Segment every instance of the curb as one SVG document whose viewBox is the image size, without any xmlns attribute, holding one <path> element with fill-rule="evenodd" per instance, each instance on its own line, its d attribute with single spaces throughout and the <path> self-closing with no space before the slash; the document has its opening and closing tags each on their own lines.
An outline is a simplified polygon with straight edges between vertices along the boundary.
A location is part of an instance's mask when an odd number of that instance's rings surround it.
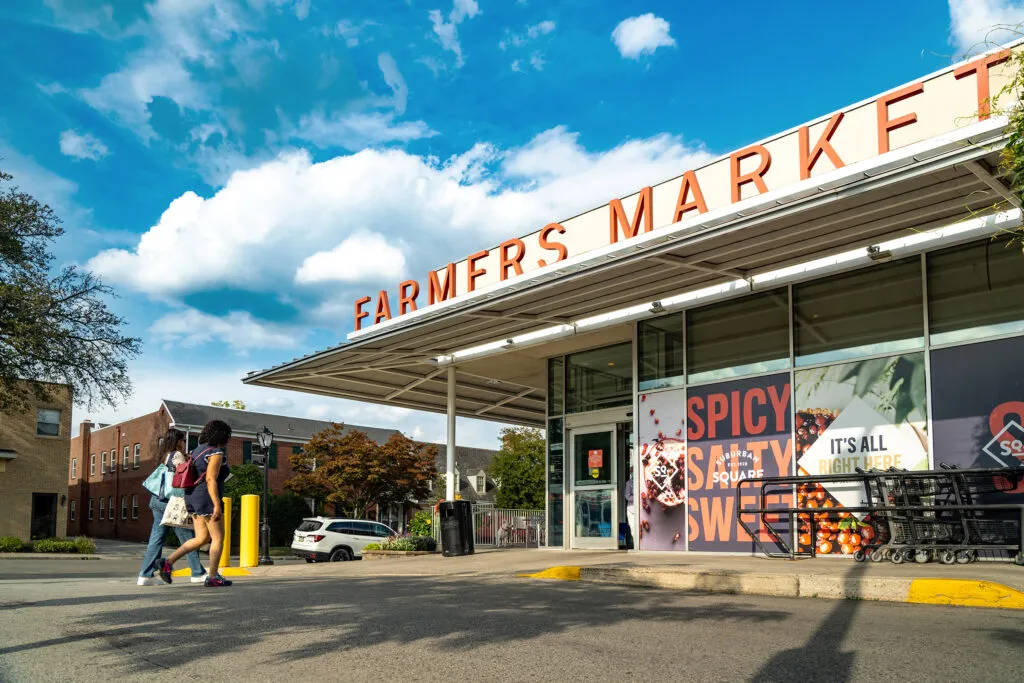
<svg viewBox="0 0 1024 683">
<path fill-rule="evenodd" d="M 519 574 L 525 578 L 564 580 L 615 585 L 648 587 L 695 592 L 809 598 L 846 599 L 1007 609 L 1024 609 L 1024 592 L 991 581 L 956 579 L 853 578 L 825 575 L 753 573 L 718 571 L 670 571 L 635 568 L 556 566 L 535 574 Z"/>
<path fill-rule="evenodd" d="M 38 553 L 30 552 L 25 553 L 0 553 L 0 560 L 7 560 L 11 559 L 18 560 L 98 560 L 119 559 L 112 557 L 96 554 L 84 554 Z"/>
</svg>

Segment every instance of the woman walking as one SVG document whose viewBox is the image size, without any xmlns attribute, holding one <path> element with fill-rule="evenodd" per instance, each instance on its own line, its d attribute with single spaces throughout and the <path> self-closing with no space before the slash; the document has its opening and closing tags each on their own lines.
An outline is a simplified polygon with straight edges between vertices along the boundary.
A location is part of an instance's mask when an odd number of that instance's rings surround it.
<svg viewBox="0 0 1024 683">
<path fill-rule="evenodd" d="M 184 555 L 210 543 L 209 564 L 216 571 L 222 554 L 224 534 L 223 525 L 223 485 L 229 475 L 224 450 L 232 434 L 231 427 L 221 420 L 212 420 L 206 424 L 199 437 L 200 445 L 192 452 L 193 463 L 201 479 L 195 487 L 184 490 L 187 510 L 192 513 L 196 537 L 181 546 L 164 561 L 159 571 L 160 577 L 166 583 L 172 583 L 173 564 Z M 206 576 L 205 587 L 231 586 L 231 582 L 218 575 Z"/>
<path fill-rule="evenodd" d="M 167 506 L 173 492 L 161 486 L 159 494 L 152 495 L 149 504 L 153 517 L 153 525 L 138 580 L 139 586 L 160 585 L 155 574 L 162 564 L 161 556 L 167 528 L 161 523 Z M 158 447 L 162 456 L 162 463 L 173 471 L 178 463 L 185 462 L 186 436 L 182 431 L 171 428 L 159 442 Z M 200 583 L 205 581 L 206 575 L 199 558 L 198 550 L 186 554 L 192 573 L 191 583 Z M 172 527 L 175 531 L 180 543 L 184 544 L 193 539 L 195 534 L 191 529 Z M 179 490 L 178 495 L 184 493 Z"/>
</svg>

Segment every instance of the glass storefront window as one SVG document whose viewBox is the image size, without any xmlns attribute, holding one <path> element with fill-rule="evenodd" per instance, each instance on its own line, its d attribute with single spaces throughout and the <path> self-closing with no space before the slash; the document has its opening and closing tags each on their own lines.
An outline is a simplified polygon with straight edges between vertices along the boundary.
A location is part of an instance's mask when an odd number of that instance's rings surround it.
<svg viewBox="0 0 1024 683">
<path fill-rule="evenodd" d="M 605 485 L 612 483 L 613 461 L 612 436 L 613 431 L 601 431 L 591 433 L 575 434 L 573 448 L 575 486 L 588 486 Z"/>
<path fill-rule="evenodd" d="M 598 410 L 632 404 L 632 343 L 626 343 L 573 354 L 566 357 L 566 380 L 565 413 L 574 413 Z"/>
<path fill-rule="evenodd" d="M 576 504 L 575 527 L 575 534 L 577 538 L 610 538 L 612 534 L 612 490 L 581 491 L 577 491 L 575 495 Z"/>
<path fill-rule="evenodd" d="M 548 416 L 562 415 L 564 407 L 564 357 L 556 357 L 548 360 Z"/>
<path fill-rule="evenodd" d="M 927 256 L 927 269 L 930 339 L 931 344 L 955 343 L 1024 331 L 1024 259 L 1018 246 L 1009 245 L 1006 239 L 986 239 L 982 241 L 937 252 Z"/>
<path fill-rule="evenodd" d="M 846 360 L 866 356 L 899 353 L 923 348 L 923 297 L 920 259 L 914 258 L 869 267 L 854 272 L 793 286 L 795 354 L 798 366 Z"/>
<path fill-rule="evenodd" d="M 780 289 L 687 311 L 686 316 L 686 327 L 688 382 L 693 383 L 719 380 L 744 375 L 781 370 L 789 367 L 790 346 L 789 341 L 789 307 L 787 290 Z"/>
<path fill-rule="evenodd" d="M 551 547 L 560 547 L 563 543 L 563 537 L 564 519 L 563 506 L 565 482 L 564 469 L 564 424 L 562 418 L 548 420 L 547 440 L 548 444 L 547 472 L 548 494 L 548 522 L 547 545 Z"/>
<path fill-rule="evenodd" d="M 639 389 L 643 391 L 669 387 L 683 386 L 685 370 L 684 365 L 683 325 L 682 314 L 674 314 L 652 320 L 639 322 L 638 331 L 639 355 Z"/>
</svg>

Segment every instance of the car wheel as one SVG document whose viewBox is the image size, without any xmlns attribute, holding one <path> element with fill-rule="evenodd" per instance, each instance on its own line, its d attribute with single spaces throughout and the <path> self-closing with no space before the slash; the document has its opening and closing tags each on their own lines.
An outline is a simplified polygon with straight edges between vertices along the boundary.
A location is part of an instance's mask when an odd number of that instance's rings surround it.
<svg viewBox="0 0 1024 683">
<path fill-rule="evenodd" d="M 344 562 L 352 560 L 351 552 L 344 548 L 340 548 L 332 551 L 329 560 L 331 562 Z"/>
<path fill-rule="evenodd" d="M 314 558 L 307 557 L 305 560 L 306 563 L 313 563 L 315 562 Z"/>
</svg>

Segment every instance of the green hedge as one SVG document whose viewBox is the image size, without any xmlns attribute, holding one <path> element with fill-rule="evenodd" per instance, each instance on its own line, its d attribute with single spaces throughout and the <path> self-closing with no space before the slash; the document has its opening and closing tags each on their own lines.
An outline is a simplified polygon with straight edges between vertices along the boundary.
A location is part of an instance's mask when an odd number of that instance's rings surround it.
<svg viewBox="0 0 1024 683">
<path fill-rule="evenodd" d="M 74 541 L 58 538 L 36 540 L 32 545 L 35 553 L 77 553 L 78 549 Z"/>
<path fill-rule="evenodd" d="M 22 552 L 24 545 L 20 538 L 11 536 L 0 537 L 0 552 Z"/>
<path fill-rule="evenodd" d="M 432 537 L 422 536 L 402 536 L 387 538 L 379 544 L 379 549 L 389 551 L 425 551 L 432 552 L 436 550 L 436 542 Z"/>
</svg>

